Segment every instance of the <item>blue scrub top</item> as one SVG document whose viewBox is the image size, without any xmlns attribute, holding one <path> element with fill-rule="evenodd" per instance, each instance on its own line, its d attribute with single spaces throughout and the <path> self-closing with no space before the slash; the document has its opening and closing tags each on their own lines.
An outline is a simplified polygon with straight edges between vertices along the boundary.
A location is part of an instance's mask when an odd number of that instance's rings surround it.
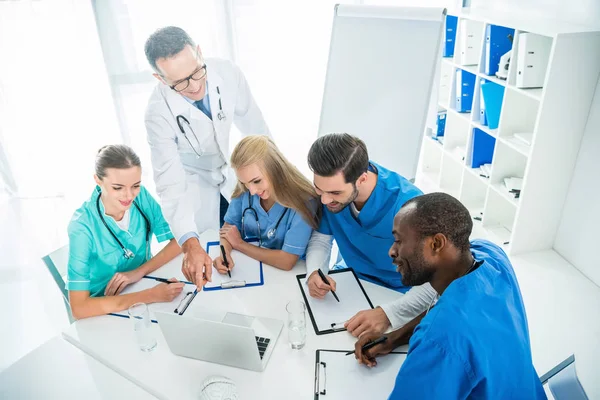
<svg viewBox="0 0 600 400">
<path fill-rule="evenodd" d="M 100 201 L 100 208 L 106 222 L 112 231 L 116 235 L 126 248 L 132 251 L 136 257 L 125 259 L 122 249 L 104 225 L 97 211 L 97 200 L 100 194 L 100 188 L 96 187 L 90 198 L 80 208 L 76 210 L 68 227 L 69 243 L 69 257 L 66 290 L 89 291 L 91 296 L 102 296 L 106 286 L 115 273 L 134 270 L 146 262 L 146 223 L 139 211 L 133 204 L 129 210 L 130 216 L 129 228 L 126 232 L 118 226 L 113 218 L 104 214 L 104 205 Z M 173 235 L 159 205 L 143 186 L 135 200 L 150 222 L 152 232 L 160 242 L 172 239 Z"/>
<path fill-rule="evenodd" d="M 331 212 L 323 204 L 323 216 L 318 231 L 327 235 L 333 235 L 346 265 L 353 268 L 361 278 L 398 291 L 405 292 L 410 288 L 402 284 L 401 277 L 388 254 L 394 240 L 392 233 L 394 217 L 405 202 L 415 197 L 423 194 L 418 188 L 402 176 L 379 165 L 371 162 L 377 173 L 377 183 L 372 193 L 360 212 L 356 220 L 348 206 L 337 214 Z"/>
<path fill-rule="evenodd" d="M 484 262 L 477 269 L 451 283 L 435 305 L 417 327 L 410 340 L 408 355 L 397 376 L 395 386 L 389 399 L 547 399 L 540 380 L 533 366 L 527 320 L 519 286 L 509 259 L 499 246 L 484 240 L 475 240 L 470 243 L 474 259 Z"/>
<path fill-rule="evenodd" d="M 260 197 L 257 195 L 252 195 L 252 207 L 258 215 L 258 219 L 260 226 L 260 237 L 264 248 L 279 250 L 302 257 L 304 257 L 307 245 L 313 230 L 309 224 L 294 209 L 289 209 L 282 219 L 272 239 L 268 238 L 267 234 L 270 229 L 275 227 L 278 221 L 286 208 L 280 204 L 276 202 L 267 213 L 260 204 Z M 245 209 L 249 207 L 250 199 L 250 193 L 246 191 L 239 197 L 232 199 L 224 219 L 226 223 L 236 226 L 242 235 L 242 214 Z M 247 237 L 242 236 L 243 239 L 256 239 L 259 237 L 255 214 L 251 211 L 247 209 L 244 215 L 244 219 L 245 233 Z"/>
</svg>

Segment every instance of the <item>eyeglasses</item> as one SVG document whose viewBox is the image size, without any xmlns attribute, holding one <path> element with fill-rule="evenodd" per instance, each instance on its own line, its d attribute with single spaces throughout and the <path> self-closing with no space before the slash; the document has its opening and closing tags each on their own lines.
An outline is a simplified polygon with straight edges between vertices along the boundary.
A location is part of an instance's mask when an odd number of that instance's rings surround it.
<svg viewBox="0 0 600 400">
<path fill-rule="evenodd" d="M 193 72 L 192 74 L 175 84 L 169 87 L 178 93 L 185 90 L 189 87 L 190 83 L 190 79 L 195 81 L 199 81 L 205 77 L 207 72 L 207 68 L 206 63 Z"/>
</svg>

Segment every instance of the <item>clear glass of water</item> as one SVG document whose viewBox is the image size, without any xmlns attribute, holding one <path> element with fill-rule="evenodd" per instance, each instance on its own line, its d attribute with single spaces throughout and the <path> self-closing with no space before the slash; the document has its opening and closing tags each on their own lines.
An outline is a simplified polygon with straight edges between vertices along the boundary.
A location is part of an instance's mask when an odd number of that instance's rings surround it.
<svg viewBox="0 0 600 400">
<path fill-rule="evenodd" d="M 301 301 L 291 301 L 287 304 L 286 308 L 288 315 L 288 338 L 292 349 L 302 349 L 306 342 L 306 318 L 305 313 L 306 309 L 305 304 Z"/>
<path fill-rule="evenodd" d="M 128 308 L 129 319 L 132 321 L 134 330 L 138 344 L 141 350 L 145 352 L 149 352 L 155 349 L 157 345 L 157 341 L 152 331 L 151 321 L 148 306 L 144 303 L 137 303 Z"/>
</svg>

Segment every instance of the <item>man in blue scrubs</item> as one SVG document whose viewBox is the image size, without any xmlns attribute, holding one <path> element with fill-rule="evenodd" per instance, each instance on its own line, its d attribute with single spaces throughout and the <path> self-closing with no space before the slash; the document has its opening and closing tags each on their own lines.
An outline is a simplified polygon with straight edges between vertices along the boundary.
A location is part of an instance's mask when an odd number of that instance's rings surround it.
<svg viewBox="0 0 600 400">
<path fill-rule="evenodd" d="M 473 223 L 468 210 L 452 196 L 441 193 L 432 193 L 409 200 L 395 217 L 393 227 L 394 243 L 389 252 L 405 285 L 421 285 L 429 281 L 440 297 L 435 307 L 429 308 L 411 324 L 387 335 L 387 341 L 363 352 L 362 346 L 380 337 L 380 333 L 365 332 L 356 344 L 356 359 L 370 367 L 376 364 L 375 357 L 385 354 L 410 340 L 408 354 L 398 374 L 390 399 L 546 399 L 545 394 L 532 362 L 527 320 L 519 286 L 509 259 L 499 246 L 484 240 L 469 241 Z"/>
<path fill-rule="evenodd" d="M 327 274 L 332 242 L 334 238 L 346 265 L 353 268 L 361 278 L 403 293 L 409 290 L 411 286 L 403 284 L 386 252 L 394 241 L 392 233 L 393 218 L 404 203 L 414 197 L 423 193 L 405 178 L 369 160 L 366 144 L 358 138 L 345 133 L 334 133 L 320 137 L 311 147 L 308 157 L 308 165 L 314 173 L 314 184 L 323 204 L 323 215 L 318 231 L 313 233 L 307 249 L 307 283 L 310 295 L 316 298 L 324 298 L 331 289 L 335 290 L 336 280 L 329 275 L 330 287 L 318 277 L 317 268 Z M 361 311 L 344 325 L 355 337 L 367 330 L 385 331 L 390 325 L 396 329 L 419 315 L 427 306 L 436 293 L 428 285 L 421 288 L 414 288 L 397 302 L 384 305 L 373 310 Z"/>
</svg>

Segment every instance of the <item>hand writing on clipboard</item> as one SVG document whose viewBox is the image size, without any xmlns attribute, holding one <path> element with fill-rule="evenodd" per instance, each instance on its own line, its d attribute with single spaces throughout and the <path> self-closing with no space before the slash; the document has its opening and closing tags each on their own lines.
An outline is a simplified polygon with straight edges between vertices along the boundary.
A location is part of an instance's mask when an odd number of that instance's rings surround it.
<svg viewBox="0 0 600 400">
<path fill-rule="evenodd" d="M 375 332 L 365 332 L 355 344 L 355 348 L 354 355 L 360 364 L 364 364 L 369 367 L 377 366 L 376 357 L 388 354 L 393 350 L 393 340 L 388 340 L 388 337 Z"/>
<path fill-rule="evenodd" d="M 331 291 L 336 291 L 336 282 L 331 275 L 327 276 L 328 285 L 319 275 L 320 269 L 312 272 L 307 281 L 310 296 L 316 298 L 320 299 L 324 299 L 327 294 Z"/>
</svg>

